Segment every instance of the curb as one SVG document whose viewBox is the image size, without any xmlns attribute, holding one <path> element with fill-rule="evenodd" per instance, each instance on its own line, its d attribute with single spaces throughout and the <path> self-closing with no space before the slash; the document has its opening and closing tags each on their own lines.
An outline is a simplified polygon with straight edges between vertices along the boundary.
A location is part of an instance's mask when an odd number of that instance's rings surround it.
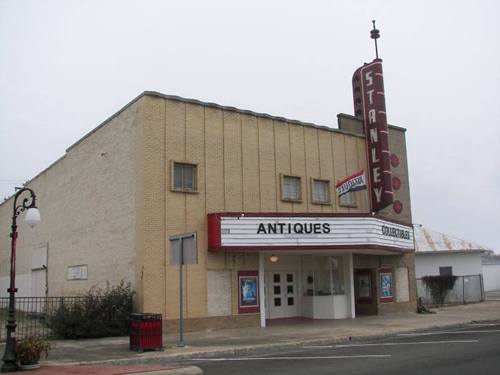
<svg viewBox="0 0 500 375">
<path fill-rule="evenodd" d="M 186 367 L 181 367 L 172 369 L 162 370 L 150 371 L 134 373 L 127 373 L 127 375 L 203 375 L 204 373 L 202 369 L 198 367 L 194 366 L 184 366 Z"/>
<path fill-rule="evenodd" d="M 268 354 L 274 352 L 293 349 L 298 349 L 302 346 L 309 345 L 329 345 L 348 342 L 387 337 L 403 333 L 415 333 L 432 329 L 458 328 L 468 324 L 480 322 L 491 322 L 491 320 L 478 320 L 472 319 L 464 322 L 449 324 L 438 324 L 411 330 L 402 330 L 381 334 L 350 336 L 345 336 L 333 338 L 326 338 L 306 340 L 299 340 L 279 343 L 261 344 L 239 347 L 228 349 L 219 349 L 194 351 L 186 353 L 174 353 L 156 354 L 149 356 L 134 357 L 103 360 L 75 362 L 45 362 L 46 364 L 55 365 L 134 365 L 145 364 L 150 365 L 155 364 L 162 365 L 177 361 L 185 361 L 195 358 L 199 359 L 221 357 L 232 357 L 245 356 L 259 354 L 264 352 Z M 187 372 L 165 372 L 165 374 L 203 374 L 202 370 L 195 366 L 190 366 L 173 370 L 181 371 L 185 368 Z M 158 375 L 163 374 L 162 372 L 155 371 L 150 374 Z M 143 375 L 150 373 L 139 373 Z M 190 371 L 200 371 L 198 372 L 189 372 Z M 164 371 L 172 371 L 170 370 L 161 370 Z"/>
</svg>

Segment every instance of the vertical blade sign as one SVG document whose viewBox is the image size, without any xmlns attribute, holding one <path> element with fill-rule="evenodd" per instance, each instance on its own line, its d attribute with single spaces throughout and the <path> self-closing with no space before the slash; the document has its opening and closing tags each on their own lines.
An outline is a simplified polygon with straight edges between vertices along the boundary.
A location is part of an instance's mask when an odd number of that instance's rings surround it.
<svg viewBox="0 0 500 375">
<path fill-rule="evenodd" d="M 372 211 L 378 211 L 393 203 L 393 194 L 391 182 L 391 176 L 390 155 L 388 139 L 388 129 L 386 115 L 384 88 L 383 82 L 382 63 L 382 59 L 375 59 L 372 63 L 366 64 L 355 71 L 352 82 L 353 86 L 353 92 L 355 116 L 363 120 L 366 137 L 368 163 Z"/>
</svg>

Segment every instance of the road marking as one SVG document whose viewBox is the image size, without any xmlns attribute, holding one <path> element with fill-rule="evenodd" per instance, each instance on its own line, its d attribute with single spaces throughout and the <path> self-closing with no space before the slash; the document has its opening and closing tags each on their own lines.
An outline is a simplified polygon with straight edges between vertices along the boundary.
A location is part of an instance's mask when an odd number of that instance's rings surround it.
<svg viewBox="0 0 500 375">
<path fill-rule="evenodd" d="M 431 341 L 409 342 L 404 342 L 376 343 L 354 344 L 333 345 L 317 346 L 312 345 L 310 346 L 303 346 L 303 348 L 313 348 L 317 349 L 324 348 L 337 348 L 360 347 L 385 346 L 411 345 L 420 345 L 439 344 L 462 343 L 478 343 L 480 340 L 449 340 L 445 341 Z"/>
<path fill-rule="evenodd" d="M 194 361 L 244 361 L 267 360 L 306 360 L 329 359 L 342 359 L 365 358 L 387 358 L 393 355 L 346 355 L 344 356 L 307 356 L 303 357 L 299 356 L 287 357 L 251 357 L 229 358 L 197 358 L 191 359 Z"/>
<path fill-rule="evenodd" d="M 500 324 L 500 323 L 472 323 L 468 325 L 473 326 L 479 326 L 477 327 L 486 326 L 499 326 Z"/>
<path fill-rule="evenodd" d="M 500 330 L 469 330 L 467 331 L 439 331 L 435 332 L 417 333 L 402 333 L 397 335 L 400 336 L 422 336 L 431 335 L 450 334 L 454 334 L 475 333 L 485 333 L 500 332 Z"/>
</svg>

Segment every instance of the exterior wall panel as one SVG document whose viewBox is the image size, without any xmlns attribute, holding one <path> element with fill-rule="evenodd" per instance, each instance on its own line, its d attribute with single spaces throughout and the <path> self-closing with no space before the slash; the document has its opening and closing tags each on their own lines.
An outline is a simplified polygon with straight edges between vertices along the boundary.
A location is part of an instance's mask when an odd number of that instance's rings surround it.
<svg viewBox="0 0 500 375">
<path fill-rule="evenodd" d="M 140 257 L 140 262 L 137 263 L 138 276 L 141 281 L 141 288 L 137 290 L 139 297 L 139 308 L 143 311 L 160 312 L 164 310 L 165 296 L 165 270 L 166 258 L 165 254 L 166 244 L 166 229 L 167 225 L 165 212 L 167 181 L 168 174 L 165 167 L 165 161 L 167 157 L 165 148 L 166 128 L 166 110 L 165 101 L 152 97 L 143 97 L 139 103 L 139 108 L 137 118 L 137 126 L 141 129 L 136 141 L 140 150 L 137 160 L 138 166 L 136 205 L 136 213 L 138 218 L 136 250 Z M 149 285 L 156 285 L 153 290 Z"/>
<path fill-rule="evenodd" d="M 257 118 L 253 116 L 241 115 L 242 127 L 242 164 L 243 168 L 242 172 L 243 184 L 243 211 L 258 212 L 260 209 L 260 184 L 259 161 L 259 146 L 258 142 L 259 138 L 259 134 L 257 124 Z"/>
<path fill-rule="evenodd" d="M 274 135 L 275 151 L 276 173 L 275 175 L 276 185 L 277 212 L 290 212 L 293 208 L 293 203 L 284 201 L 281 198 L 281 192 L 282 188 L 281 183 L 282 175 L 291 175 L 291 168 L 289 124 L 279 121 L 274 121 Z"/>
<path fill-rule="evenodd" d="M 323 132 L 318 132 L 318 146 L 319 150 L 318 154 L 319 158 L 319 164 L 320 178 L 322 179 L 329 180 L 330 188 L 330 196 L 331 204 L 327 205 L 322 205 L 322 213 L 330 213 L 335 212 L 336 197 L 335 188 L 336 180 L 334 174 L 333 164 L 332 141 L 332 137 L 329 135 L 323 134 Z"/>
<path fill-rule="evenodd" d="M 348 176 L 346 156 L 345 137 L 344 135 L 340 135 L 332 134 L 332 146 L 333 156 L 334 166 L 333 164 L 335 178 L 334 185 Z M 350 208 L 340 206 L 338 196 L 334 195 L 336 208 L 335 212 L 342 213 L 348 213 Z M 366 190 L 361 193 L 365 194 Z"/>
<path fill-rule="evenodd" d="M 35 191 L 42 221 L 33 229 L 25 224 L 23 212 L 17 219 L 19 237 L 17 243 L 17 274 L 24 290 L 22 295 L 29 296 L 31 292 L 32 262 L 32 250 L 43 244 L 48 247 L 48 292 L 50 296 L 73 295 L 94 286 L 105 287 L 108 280 L 114 286 L 122 280 L 131 282 L 133 287 L 137 287 L 134 267 L 136 262 L 135 246 L 135 171 L 136 165 L 134 160 L 137 104 L 133 104 L 115 116 L 100 127 L 98 131 L 90 134 L 78 144 L 68 149 L 66 155 L 26 184 Z M 12 197 L 0 204 L 0 277 L 8 279 L 10 268 L 10 228 L 14 201 Z M 88 278 L 83 280 L 67 280 L 68 266 L 88 265 Z M 109 259 L 114 259 L 114 267 L 109 267 Z"/>
<path fill-rule="evenodd" d="M 259 178 L 260 184 L 260 210 L 270 210 L 275 211 L 277 206 L 276 199 L 276 191 L 277 187 L 276 180 L 276 169 L 274 154 L 274 137 L 273 124 L 272 120 L 260 118 L 257 119 L 258 124 L 259 156 L 259 170 L 260 174 Z"/>
<path fill-rule="evenodd" d="M 186 282 L 186 306 L 188 318 L 206 316 L 207 312 L 207 296 L 205 292 L 207 283 L 206 267 L 207 255 L 204 244 L 207 243 L 206 221 L 202 215 L 205 211 L 205 179 L 201 176 L 205 176 L 205 147 L 204 108 L 193 104 L 188 104 L 186 108 L 186 132 L 185 145 L 186 161 L 197 165 L 197 187 L 198 193 L 188 194 L 184 194 L 186 204 L 185 211 L 186 213 L 185 232 L 196 232 L 197 236 L 198 264 L 185 266 Z M 167 301 L 172 299 L 172 295 L 169 295 Z"/>
<path fill-rule="evenodd" d="M 318 144 L 318 130 L 311 128 L 304 128 L 304 142 L 305 150 L 304 155 L 306 166 L 306 175 L 304 176 L 306 184 L 308 188 L 307 196 L 303 197 L 309 202 L 312 202 L 312 179 L 320 177 L 319 149 Z M 309 207 L 308 212 L 314 212 L 321 213 L 322 209 L 321 205 L 309 203 Z"/>
<path fill-rule="evenodd" d="M 242 195 L 242 171 L 241 130 L 240 115 L 232 112 L 224 112 L 224 195 L 225 211 L 241 211 L 243 208 Z"/>
<path fill-rule="evenodd" d="M 304 130 L 302 126 L 292 126 L 289 128 L 290 134 L 291 174 L 295 176 L 301 176 L 301 188 L 302 202 L 298 203 L 293 203 L 293 212 L 308 212 L 309 200 L 308 198 L 309 190 L 306 173 L 305 153 L 304 136 Z"/>
</svg>

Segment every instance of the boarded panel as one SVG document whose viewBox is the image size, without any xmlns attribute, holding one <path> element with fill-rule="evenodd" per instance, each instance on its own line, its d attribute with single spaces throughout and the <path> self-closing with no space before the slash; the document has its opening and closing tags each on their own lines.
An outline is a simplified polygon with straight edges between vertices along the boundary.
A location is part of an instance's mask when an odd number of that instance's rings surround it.
<svg viewBox="0 0 500 375">
<path fill-rule="evenodd" d="M 396 302 L 407 302 L 410 300 L 409 295 L 409 288 L 408 267 L 399 267 L 394 269 L 395 280 Z"/>
<path fill-rule="evenodd" d="M 46 292 L 47 288 L 46 281 L 46 270 L 44 269 L 38 269 L 40 270 L 36 270 L 32 271 L 31 276 L 31 296 L 34 297 L 46 297 Z"/>
<path fill-rule="evenodd" d="M 32 249 L 32 265 L 31 269 L 34 270 L 39 269 L 43 269 L 47 267 L 47 244 L 43 244 L 37 246 Z"/>
<path fill-rule="evenodd" d="M 208 316 L 224 316 L 231 315 L 231 270 L 209 270 L 207 273 L 207 283 L 208 305 Z"/>
</svg>

